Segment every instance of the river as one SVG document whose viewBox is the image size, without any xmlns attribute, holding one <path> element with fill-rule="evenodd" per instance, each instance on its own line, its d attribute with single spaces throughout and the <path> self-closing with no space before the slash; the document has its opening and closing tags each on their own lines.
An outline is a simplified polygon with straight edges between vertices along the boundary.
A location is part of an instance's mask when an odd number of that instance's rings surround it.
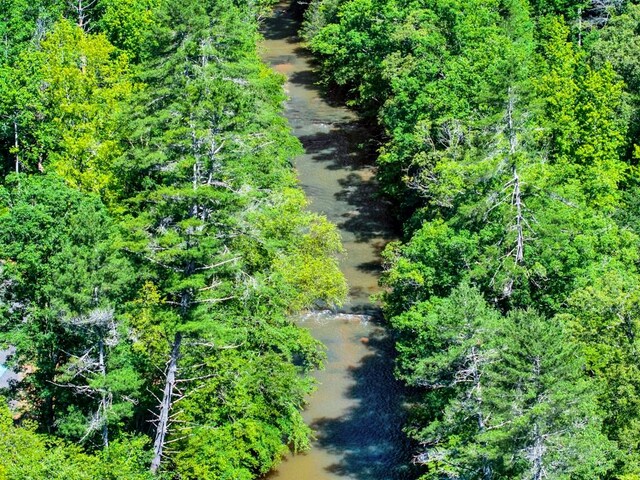
<svg viewBox="0 0 640 480">
<path fill-rule="evenodd" d="M 385 328 L 381 325 L 379 308 L 370 301 L 370 295 L 379 291 L 380 253 L 386 244 L 395 237 L 388 205 L 377 198 L 373 160 L 360 145 L 369 139 L 367 129 L 360 123 L 357 115 L 337 102 L 327 100 L 315 83 L 317 78 L 313 70 L 310 57 L 296 36 L 299 24 L 286 4 L 281 4 L 264 24 L 261 50 L 264 61 L 287 77 L 285 88 L 288 95 L 285 112 L 295 135 L 301 140 L 306 152 L 294 160 L 299 179 L 310 203 L 309 209 L 325 215 L 338 226 L 346 252 L 340 265 L 350 287 L 346 305 L 339 312 L 312 312 L 301 317 L 300 323 L 327 346 L 326 368 L 316 373 L 318 387 L 304 413 L 305 419 L 317 435 L 309 453 L 290 456 L 268 478 L 273 480 L 407 480 L 416 477 L 410 472 L 411 448 L 402 431 L 404 415 L 402 389 L 393 377 L 393 345 Z"/>
</svg>

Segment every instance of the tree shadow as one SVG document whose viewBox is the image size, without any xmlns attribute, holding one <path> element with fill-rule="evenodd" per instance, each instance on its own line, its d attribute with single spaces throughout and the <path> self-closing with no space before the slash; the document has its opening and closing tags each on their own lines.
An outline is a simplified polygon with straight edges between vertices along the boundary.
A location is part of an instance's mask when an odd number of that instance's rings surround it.
<svg viewBox="0 0 640 480">
<path fill-rule="evenodd" d="M 298 32 L 302 23 L 303 11 L 299 8 L 301 3 L 294 1 L 289 4 L 282 3 L 275 8 L 273 15 L 262 20 L 261 33 L 266 40 L 281 41 L 296 45 L 290 53 L 269 58 L 269 62 L 272 66 L 276 66 L 291 63 L 297 59 L 306 59 L 309 68 L 291 73 L 288 77 L 289 82 L 308 90 L 316 91 L 328 105 L 335 107 L 343 107 L 346 102 L 346 94 L 348 90 L 335 84 L 330 87 L 323 88 L 319 84 L 319 78 L 315 69 L 318 65 L 316 56 L 306 47 Z"/>
<path fill-rule="evenodd" d="M 309 68 L 304 70 L 299 70 L 288 75 L 288 81 L 292 84 L 317 93 L 323 100 L 327 104 L 332 107 L 339 108 L 345 108 L 350 97 L 350 90 L 348 86 L 343 86 L 329 82 L 321 82 L 318 70 L 319 65 L 316 57 L 306 48 L 301 46 L 294 49 L 296 57 L 306 59 Z"/>
<path fill-rule="evenodd" d="M 379 274 L 383 271 L 382 264 L 377 260 L 367 262 L 363 262 L 357 266 L 358 270 L 366 273 Z"/>
<path fill-rule="evenodd" d="M 396 237 L 391 213 L 392 205 L 379 196 L 377 181 L 373 175 L 363 175 L 359 172 L 355 172 L 348 175 L 339 181 L 342 190 L 334 194 L 337 200 L 347 203 L 353 210 L 338 225 L 340 229 L 348 231 L 354 234 L 358 242 L 370 242 L 376 239 L 390 239 Z"/>
<path fill-rule="evenodd" d="M 301 21 L 292 9 L 292 5 L 287 6 L 282 4 L 276 7 L 272 15 L 262 20 L 261 32 L 264 38 L 270 40 L 287 40 L 291 39 L 292 42 L 299 42 L 297 34 Z"/>
<path fill-rule="evenodd" d="M 340 229 L 352 233 L 358 242 L 370 242 L 376 239 L 391 239 L 397 237 L 398 227 L 393 220 L 397 217 L 393 211 L 393 205 L 379 194 L 379 188 L 375 175 L 375 168 L 371 166 L 372 160 L 370 154 L 359 149 L 354 136 L 359 135 L 357 121 L 343 124 L 333 124 L 330 130 L 299 137 L 309 159 L 314 162 L 324 163 L 322 168 L 334 171 L 345 171 L 345 175 L 338 179 L 340 190 L 334 193 L 335 199 L 347 205 L 348 209 L 336 222 Z"/>
<path fill-rule="evenodd" d="M 316 443 L 328 451 L 340 457 L 340 461 L 326 468 L 330 472 L 350 479 L 365 480 L 407 480 L 416 478 L 417 474 L 411 463 L 413 446 L 402 431 L 405 415 L 403 389 L 393 377 L 393 364 L 394 360 L 393 341 L 382 328 L 375 328 L 369 338 L 361 339 L 371 353 L 362 358 L 359 364 L 350 368 L 348 373 L 355 383 L 347 392 L 348 397 L 357 400 L 356 406 L 338 418 L 322 418 L 313 422 L 311 426 L 318 433 Z"/>
<path fill-rule="evenodd" d="M 382 253 L 389 242 L 389 237 L 379 239 L 375 239 L 369 242 L 369 246 L 373 248 L 373 255 L 375 259 L 371 261 L 361 263 L 356 266 L 359 271 L 366 273 L 374 274 L 379 277 L 384 270 Z"/>
<path fill-rule="evenodd" d="M 365 132 L 361 131 L 357 121 L 341 122 L 335 121 L 329 124 L 320 122 L 315 122 L 322 130 L 297 137 L 305 148 L 306 153 L 315 162 L 326 163 L 322 167 L 331 170 L 350 170 L 355 171 L 368 167 L 373 163 L 373 159 L 365 154 L 358 146 L 358 140 L 366 138 Z"/>
<path fill-rule="evenodd" d="M 335 312 L 338 313 L 352 315 L 362 315 L 371 318 L 375 318 L 380 312 L 380 307 L 371 301 L 371 294 L 366 288 L 350 285 L 349 287 L 347 301 L 341 307 L 335 308 Z"/>
</svg>

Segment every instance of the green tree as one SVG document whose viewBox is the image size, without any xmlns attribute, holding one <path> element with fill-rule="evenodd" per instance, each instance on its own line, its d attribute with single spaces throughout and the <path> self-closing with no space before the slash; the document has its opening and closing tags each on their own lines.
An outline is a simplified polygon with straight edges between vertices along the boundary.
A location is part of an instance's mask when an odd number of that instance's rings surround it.
<svg viewBox="0 0 640 480">
<path fill-rule="evenodd" d="M 496 467 L 494 463 L 495 452 L 480 438 L 487 433 L 493 413 L 487 406 L 490 400 L 487 396 L 490 386 L 486 382 L 487 372 L 497 359 L 497 351 L 493 341 L 500 316 L 495 310 L 490 309 L 478 291 L 466 285 L 462 285 L 446 298 L 418 304 L 407 312 L 391 320 L 401 336 L 398 345 L 400 375 L 410 384 L 426 390 L 425 403 L 421 409 L 432 414 L 425 427 L 416 427 L 414 433 L 421 442 L 429 447 L 417 459 L 435 474 L 425 478 L 440 478 L 444 475 L 455 478 L 476 478 L 486 480 L 494 478 Z"/>
<path fill-rule="evenodd" d="M 619 199 L 618 187 L 623 178 L 627 167 L 623 160 L 625 134 L 628 122 L 626 117 L 628 113 L 623 108 L 622 84 L 616 77 L 610 65 L 606 64 L 596 71 L 583 61 L 583 54 L 568 40 L 569 28 L 561 21 L 553 18 L 543 24 L 545 40 L 542 44 L 542 62 L 539 77 L 534 83 L 537 97 L 541 104 L 541 116 L 538 122 L 545 132 L 545 143 L 552 161 L 558 165 L 555 181 L 582 191 L 590 205 L 602 209 L 611 209 Z"/>
<path fill-rule="evenodd" d="M 487 380 L 492 388 L 487 393 L 492 419 L 483 440 L 495 446 L 505 470 L 505 478 L 539 479 L 548 478 L 602 478 L 611 471 L 616 452 L 615 445 L 602 433 L 602 422 L 597 400 L 596 384 L 583 374 L 584 361 L 561 323 L 554 319 L 547 319 L 531 310 L 522 311 L 516 310 L 504 319 L 496 340 L 500 339 L 500 359 L 492 364 Z"/>
<path fill-rule="evenodd" d="M 112 166 L 114 161 L 121 153 L 118 132 L 121 128 L 118 114 L 122 104 L 132 94 L 133 86 L 128 77 L 128 66 L 126 57 L 116 54 L 115 49 L 103 36 L 89 35 L 67 21 L 60 21 L 42 43 L 41 48 L 42 81 L 47 87 L 44 93 L 48 117 L 56 130 L 56 145 L 48 154 L 48 163 L 74 187 L 102 195 L 104 199 L 112 200 L 115 181 Z"/>
<path fill-rule="evenodd" d="M 13 65 L 4 66 L 0 71 L 0 88 L 4 94 L 0 109 L 6 141 L 5 168 L 30 173 L 54 169 L 72 185 L 83 190 L 100 194 L 105 200 L 113 202 L 116 185 L 112 165 L 121 154 L 120 139 L 120 108 L 133 92 L 134 86 L 130 80 L 127 57 L 117 54 L 115 49 L 104 36 L 87 34 L 79 27 L 66 20 L 59 20 L 38 44 L 22 51 Z"/>
<path fill-rule="evenodd" d="M 162 48 L 163 58 L 151 60 L 143 76 L 148 87 L 138 93 L 130 118 L 129 147 L 117 166 L 129 210 L 122 223 L 126 232 L 122 248 L 137 266 L 144 285 L 131 311 L 131 325 L 148 346 L 146 360 L 152 379 L 150 389 L 159 392 L 152 470 L 173 469 L 190 478 L 218 478 L 222 475 L 248 476 L 266 472 L 280 457 L 288 444 L 299 450 L 308 446 L 309 429 L 301 421 L 299 410 L 312 386 L 307 374 L 320 360 L 318 345 L 286 315 L 320 300 L 330 303 L 338 302 L 347 290 L 333 255 L 341 250 L 335 229 L 319 216 L 308 214 L 288 161 L 300 149 L 279 113 L 283 97 L 281 79 L 266 69 L 255 53 L 256 29 L 255 10 L 229 2 L 191 3 L 187 5 L 170 3 L 165 27 L 173 29 Z M 163 447 L 170 440 L 179 450 L 167 459 Z M 213 463 L 199 466 L 197 460 L 219 451 Z M 237 402 L 227 400 L 229 391 L 237 392 Z M 161 376 L 156 373 L 161 364 L 168 366 Z M 229 445 L 230 433 L 239 440 Z M 181 412 L 172 408 L 180 399 Z"/>
<path fill-rule="evenodd" d="M 623 455 L 617 469 L 619 474 L 638 475 L 640 462 L 636 452 L 639 438 L 638 406 L 640 399 L 637 393 L 640 380 L 637 358 L 638 354 L 639 299 L 637 293 L 638 276 L 633 268 L 612 260 L 609 264 L 595 266 L 579 281 L 579 285 L 569 298 L 567 312 L 560 316 L 569 327 L 585 357 L 587 370 L 601 385 L 598 406 L 605 420 L 604 430 L 608 437 L 617 442 Z"/>
<path fill-rule="evenodd" d="M 115 233 L 114 225 L 100 201 L 68 187 L 56 175 L 27 177 L 20 175 L 10 178 L 2 189 L 2 214 L 0 218 L 0 254 L 2 258 L 3 303 L 2 342 L 16 347 L 13 365 L 19 370 L 27 368 L 32 371 L 23 381 L 22 393 L 26 394 L 32 411 L 47 429 L 54 429 L 73 438 L 90 438 L 95 431 L 101 432 L 104 444 L 108 442 L 107 428 L 110 423 L 118 424 L 122 419 L 133 416 L 130 401 L 134 401 L 140 382 L 126 355 L 110 356 L 110 351 L 126 349 L 127 338 L 118 338 L 124 334 L 113 307 L 127 297 L 132 274 L 125 259 L 111 248 Z"/>
<path fill-rule="evenodd" d="M 37 433 L 33 423 L 27 422 L 20 426 L 15 426 L 6 403 L 3 398 L 0 410 L 0 477 L 4 480 L 28 480 L 38 478 L 50 478 L 56 480 L 94 480 L 99 478 L 106 480 L 143 480 L 153 478 L 145 468 L 147 454 L 144 450 L 146 440 L 142 437 L 124 439 L 111 445 L 109 449 L 94 455 L 88 454 L 78 447 Z"/>
<path fill-rule="evenodd" d="M 392 321 L 400 336 L 398 344 L 400 376 L 411 385 L 424 391 L 419 413 L 409 431 L 427 448 L 416 458 L 428 468 L 424 479 L 453 478 L 486 479 L 497 478 L 532 479 L 553 478 L 602 478 L 612 470 L 617 453 L 615 445 L 602 432 L 602 417 L 599 412 L 597 383 L 583 375 L 584 362 L 576 344 L 572 342 L 567 329 L 556 319 L 546 319 L 533 311 L 515 310 L 505 317 L 489 307 L 478 290 L 463 284 L 445 298 L 419 303 L 403 314 L 393 317 Z"/>
<path fill-rule="evenodd" d="M 41 123 L 45 116 L 46 104 L 39 89 L 42 79 L 41 63 L 32 50 L 25 50 L 20 55 L 15 65 L 4 64 L 0 66 L 0 127 L 2 134 L 2 144 L 3 170 L 5 174 L 9 172 L 35 171 L 42 168 L 42 162 L 53 142 L 51 125 Z"/>
<path fill-rule="evenodd" d="M 147 0 L 143 1 L 125 0 L 100 0 L 95 8 L 99 13 L 96 23 L 101 32 L 104 32 L 112 44 L 125 51 L 137 62 L 146 60 L 155 53 L 154 49 L 158 46 L 159 41 L 157 37 L 160 32 L 161 21 L 158 19 L 163 15 L 166 1 L 160 0 Z"/>
</svg>

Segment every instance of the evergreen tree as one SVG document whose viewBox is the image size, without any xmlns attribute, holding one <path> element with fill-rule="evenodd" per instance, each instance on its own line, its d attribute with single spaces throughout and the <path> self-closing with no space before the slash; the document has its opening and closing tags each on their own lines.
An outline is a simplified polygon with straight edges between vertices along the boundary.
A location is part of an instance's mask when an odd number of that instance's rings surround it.
<svg viewBox="0 0 640 480">
<path fill-rule="evenodd" d="M 265 473 L 283 452 L 283 442 L 301 449 L 308 446 L 308 428 L 302 423 L 298 411 L 312 383 L 299 375 L 318 363 L 317 345 L 284 316 L 317 300 L 337 302 L 347 290 L 335 262 L 330 256 L 341 251 L 336 230 L 320 217 L 302 212 L 304 207 L 287 159 L 298 151 L 298 144 L 289 137 L 287 125 L 276 115 L 282 100 L 281 81 L 260 64 L 255 52 L 255 22 L 253 10 L 222 1 L 203 4 L 168 4 L 168 24 L 176 33 L 168 38 L 163 59 L 152 59 L 144 78 L 149 87 L 139 94 L 131 123 L 131 147 L 118 166 L 130 210 L 124 221 L 126 239 L 122 246 L 139 268 L 147 285 L 132 321 L 139 335 L 149 339 L 147 357 L 154 380 L 151 389 L 159 390 L 152 471 L 159 469 L 168 440 L 191 454 L 171 456 L 177 470 L 189 478 L 217 478 L 221 464 L 197 469 L 192 459 L 222 446 L 221 459 L 235 451 L 237 475 Z M 249 378 L 255 387 L 239 396 L 263 408 L 242 409 L 232 416 L 224 391 L 239 389 Z M 244 430 L 256 432 L 251 442 L 228 444 L 229 427 L 241 437 Z M 244 451 L 255 451 L 262 442 L 260 462 Z M 154 371 L 164 363 L 167 368 L 160 379 Z M 173 406 L 180 399 L 183 413 L 174 411 Z M 270 373 L 259 366 L 263 361 L 272 366 Z M 274 387 L 287 378 L 287 389 Z M 271 384 L 278 395 L 265 394 Z M 220 427 L 212 433 L 210 424 Z M 290 365 L 296 358 L 299 368 Z M 227 369 L 235 375 L 226 377 Z"/>
<path fill-rule="evenodd" d="M 440 478 L 444 475 L 453 478 L 476 478 L 486 480 L 494 478 L 494 452 L 481 438 L 486 435 L 493 413 L 489 408 L 487 372 L 497 359 L 497 352 L 493 343 L 499 319 L 498 313 L 489 308 L 478 291 L 465 284 L 453 291 L 449 297 L 432 303 L 419 304 L 408 312 L 394 319 L 394 326 L 402 335 L 398 348 L 400 355 L 400 367 L 404 377 L 411 384 L 427 389 L 425 411 L 435 410 L 428 426 L 417 431 L 418 437 L 427 448 L 419 457 L 419 461 L 434 471 L 434 475 L 426 478 Z"/>
<path fill-rule="evenodd" d="M 411 427 L 412 434 L 427 448 L 416 457 L 429 471 L 423 478 L 491 479 L 496 478 L 530 479 L 557 478 L 604 478 L 612 469 L 617 453 L 616 446 L 603 433 L 602 417 L 599 413 L 597 383 L 583 375 L 584 364 L 577 345 L 571 341 L 566 328 L 556 319 L 546 319 L 533 311 L 515 310 L 505 317 L 489 307 L 477 290 L 463 284 L 446 298 L 418 304 L 393 320 L 401 336 L 398 346 L 400 374 L 410 384 L 425 390 L 417 425 Z"/>
<path fill-rule="evenodd" d="M 12 177 L 2 189 L 3 214 L 0 218 L 0 249 L 2 258 L 3 298 L 2 344 L 16 347 L 13 365 L 18 370 L 33 370 L 23 381 L 21 391 L 31 410 L 46 428 L 73 438 L 93 439 L 92 434 L 100 432 L 103 443 L 108 443 L 108 425 L 131 417 L 140 382 L 127 351 L 127 331 L 115 308 L 128 294 L 133 274 L 124 258 L 112 249 L 112 243 L 116 235 L 115 226 L 100 201 L 70 188 L 54 175 L 29 177 L 21 175 Z M 119 355 L 111 357 L 111 351 L 118 351 Z"/>
<path fill-rule="evenodd" d="M 504 466 L 504 478 L 540 480 L 546 478 L 601 478 L 612 469 L 616 444 L 609 441 L 602 431 L 602 421 L 598 409 L 596 384 L 583 375 L 584 363 L 575 344 L 570 339 L 562 325 L 555 319 L 546 319 L 531 310 L 516 310 L 504 319 L 498 337 L 501 342 L 499 360 L 492 364 L 487 380 L 491 387 L 487 395 L 491 417 L 491 425 L 482 439 L 495 446 L 495 451 L 500 452 L 501 462 Z"/>
</svg>

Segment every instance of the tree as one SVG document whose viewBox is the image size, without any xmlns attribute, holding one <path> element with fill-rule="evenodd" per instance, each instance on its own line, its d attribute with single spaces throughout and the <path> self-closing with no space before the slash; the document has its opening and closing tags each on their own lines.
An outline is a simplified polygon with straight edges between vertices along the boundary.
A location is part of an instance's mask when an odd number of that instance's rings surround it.
<svg viewBox="0 0 640 480">
<path fill-rule="evenodd" d="M 108 420 L 105 416 L 120 404 L 135 397 L 135 391 L 139 383 L 131 365 L 112 363 L 104 343 L 108 333 L 101 327 L 95 332 L 78 330 L 79 326 L 93 324 L 89 331 L 106 319 L 112 330 L 121 330 L 120 319 L 114 316 L 114 306 L 126 297 L 133 274 L 124 258 L 112 249 L 115 233 L 114 226 L 100 200 L 67 187 L 56 175 L 30 177 L 22 175 L 12 177 L 2 189 L 3 214 L 0 218 L 0 249 L 3 260 L 2 277 L 6 288 L 2 300 L 5 315 L 2 327 L 2 342 L 16 347 L 14 366 L 19 370 L 26 368 L 34 370 L 22 381 L 31 388 L 23 388 L 35 416 L 49 429 L 56 429 L 74 438 L 87 437 L 94 429 L 102 430 L 104 442 L 109 421 L 119 422 L 122 417 L 131 417 L 131 408 Z M 126 349 L 126 336 L 120 344 L 112 343 L 108 349 Z M 90 412 L 101 412 L 99 418 L 92 420 Z M 115 401 L 105 402 L 115 396 Z"/>
<path fill-rule="evenodd" d="M 590 206 L 602 209 L 613 209 L 619 200 L 619 185 L 624 177 L 627 166 L 623 161 L 624 139 L 628 122 L 623 106 L 622 85 L 608 63 L 598 70 L 582 63 L 582 53 L 568 40 L 569 28 L 559 19 L 550 19 L 544 25 L 546 38 L 542 45 L 542 62 L 540 76 L 534 83 L 541 108 L 538 124 L 546 131 L 543 145 L 548 149 L 551 160 L 557 165 L 554 182 L 563 183 L 565 189 L 572 188 L 581 193 Z"/>
<path fill-rule="evenodd" d="M 106 200 L 112 202 L 115 196 L 116 183 L 112 166 L 121 153 L 119 132 L 121 128 L 120 107 L 130 96 L 134 88 L 129 76 L 129 67 L 126 56 L 117 54 L 114 48 L 103 35 L 89 35 L 79 27 L 65 20 L 59 20 L 41 40 L 37 48 L 33 46 L 21 52 L 14 64 L 0 69 L 0 88 L 4 93 L 4 102 L 0 106 L 0 118 L 4 119 L 5 134 L 11 133 L 8 161 L 15 171 L 37 172 L 54 169 L 71 184 L 83 190 L 99 194 Z"/>
<path fill-rule="evenodd" d="M 149 59 L 159 42 L 158 35 L 162 39 L 161 27 L 162 23 L 158 18 L 162 16 L 165 6 L 163 0 L 147 0 L 143 1 L 125 0 L 100 0 L 95 8 L 100 14 L 95 24 L 101 32 L 104 32 L 112 44 L 130 54 L 134 61 L 140 62 Z"/>
<path fill-rule="evenodd" d="M 598 407 L 604 420 L 604 431 L 609 438 L 617 442 L 623 454 L 616 469 L 620 474 L 639 475 L 639 460 L 636 454 L 639 436 L 637 412 L 640 398 L 637 394 L 640 377 L 637 360 L 638 352 L 638 325 L 640 301 L 637 294 L 638 277 L 633 266 L 623 264 L 618 261 L 612 261 L 607 264 L 595 266 L 581 279 L 578 286 L 569 298 L 567 311 L 560 318 L 568 325 L 584 356 L 586 371 L 600 384 L 600 394 L 598 398 Z"/>
<path fill-rule="evenodd" d="M 51 145 L 51 129 L 49 124 L 41 124 L 37 121 L 44 119 L 46 106 L 39 89 L 42 79 L 42 75 L 40 59 L 36 56 L 32 50 L 26 50 L 20 54 L 16 65 L 3 64 L 0 69 L 0 114 L 2 137 L 2 143 L 3 169 L 5 173 L 12 172 L 35 171 L 42 168 L 42 161 Z"/>
<path fill-rule="evenodd" d="M 122 103 L 127 101 L 134 88 L 129 78 L 129 69 L 126 57 L 116 53 L 115 48 L 101 35 L 89 35 L 65 20 L 57 23 L 51 34 L 42 42 L 41 59 L 43 84 L 48 86 L 43 93 L 46 104 L 46 114 L 56 131 L 56 143 L 48 153 L 48 163 L 73 186 L 100 195 L 108 201 L 113 201 L 116 184 L 112 165 L 121 153 L 118 133 L 122 126 L 119 114 Z"/>
<path fill-rule="evenodd" d="M 499 361 L 492 363 L 487 381 L 491 386 L 488 393 L 492 422 L 483 439 L 488 443 L 493 443 L 501 455 L 506 477 L 539 480 L 546 478 L 601 478 L 611 470 L 615 453 L 615 443 L 608 440 L 602 432 L 602 422 L 597 403 L 597 393 L 594 382 L 583 375 L 583 360 L 561 324 L 555 319 L 546 319 L 531 310 L 523 311 L 516 310 L 504 319 L 500 333 L 502 344 Z"/>
<path fill-rule="evenodd" d="M 454 478 L 476 478 L 487 480 L 494 478 L 496 452 L 480 438 L 487 433 L 493 413 L 488 407 L 486 375 L 494 361 L 498 361 L 496 347 L 493 343 L 499 319 L 497 312 L 489 308 L 477 290 L 463 284 L 452 292 L 448 298 L 418 304 L 406 313 L 392 319 L 393 324 L 401 336 L 398 346 L 401 376 L 411 384 L 426 390 L 424 411 L 434 410 L 428 425 L 423 428 L 416 428 L 415 433 L 426 449 L 418 457 L 418 461 L 434 472 L 433 478 L 440 478 L 444 475 Z"/>
<path fill-rule="evenodd" d="M 50 478 L 56 480 L 92 480 L 98 478 L 109 480 L 147 480 L 152 478 L 145 468 L 146 456 L 144 451 L 145 439 L 141 437 L 126 439 L 112 444 L 108 450 L 92 455 L 85 452 L 79 447 L 37 433 L 33 423 L 27 422 L 20 426 L 15 426 L 6 403 L 3 398 L 0 410 L 0 453 L 2 460 L 0 464 L 0 477 L 9 480 L 26 480 L 36 478 Z"/>
<path fill-rule="evenodd" d="M 416 459 L 428 469 L 424 479 L 453 478 L 485 479 L 498 478 L 530 479 L 557 478 L 601 478 L 611 471 L 617 452 L 615 446 L 602 432 L 602 418 L 599 413 L 597 384 L 583 374 L 583 361 L 576 344 L 571 341 L 567 331 L 557 319 L 546 319 L 533 311 L 515 310 L 505 317 L 489 307 L 478 290 L 463 284 L 454 290 L 449 297 L 421 303 L 391 320 L 400 335 L 398 346 L 400 377 L 424 392 L 418 423 L 410 430 L 425 448 Z"/>
<path fill-rule="evenodd" d="M 130 121 L 130 148 L 117 165 L 130 209 L 123 223 L 127 235 L 122 246 L 139 269 L 146 284 L 131 321 L 138 334 L 150 339 L 147 359 L 153 373 L 150 387 L 157 395 L 152 471 L 175 468 L 187 475 L 218 475 L 218 469 L 195 469 L 190 457 L 198 457 L 224 444 L 208 427 L 213 421 L 227 436 L 230 429 L 249 440 L 226 446 L 219 456 L 226 459 L 233 447 L 241 464 L 236 471 L 263 472 L 281 456 L 284 444 L 306 447 L 309 431 L 300 418 L 299 409 L 311 385 L 305 375 L 319 361 L 318 344 L 296 329 L 285 315 L 319 300 L 338 303 L 347 289 L 332 256 L 340 251 L 338 235 L 323 218 L 303 212 L 304 204 L 289 166 L 289 157 L 298 152 L 299 145 L 291 139 L 287 125 L 276 114 L 282 102 L 281 80 L 263 66 L 255 53 L 255 18 L 253 10 L 226 2 L 168 6 L 168 25 L 176 32 L 165 39 L 164 58 L 153 60 L 144 75 L 149 87 L 139 93 Z M 239 410 L 238 416 L 227 416 L 226 394 L 215 392 L 237 389 L 249 378 L 262 389 L 251 389 L 240 397 L 265 408 Z M 259 367 L 261 361 L 270 361 L 270 373 Z M 257 463 L 247 452 L 261 450 Z M 275 394 L 264 395 L 263 389 L 273 385 Z M 168 456 L 168 444 L 180 447 Z M 228 368 L 234 375 L 225 377 Z"/>
</svg>

